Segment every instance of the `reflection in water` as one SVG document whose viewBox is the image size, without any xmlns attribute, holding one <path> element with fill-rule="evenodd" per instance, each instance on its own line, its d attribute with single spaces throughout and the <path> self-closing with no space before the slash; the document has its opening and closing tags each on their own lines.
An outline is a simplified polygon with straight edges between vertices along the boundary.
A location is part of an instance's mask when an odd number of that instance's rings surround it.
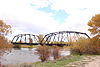
<svg viewBox="0 0 100 67">
<path fill-rule="evenodd" d="M 4 67 L 4 64 L 2 64 L 3 60 L 2 62 L 2 58 L 6 53 L 6 55 L 10 53 L 12 49 L 11 47 L 5 47 L 4 45 L 5 48 L 0 49 L 0 67 Z M 1 47 L 1 46 L 0 45 L 0 47 Z"/>
<path fill-rule="evenodd" d="M 1 64 L 5 65 L 9 64 L 13 64 L 26 63 L 30 63 L 40 61 L 38 58 L 38 55 L 35 55 L 34 52 L 35 52 L 35 48 L 31 49 L 33 50 L 28 50 L 28 48 L 21 48 L 20 50 L 18 49 L 12 49 L 11 53 L 4 53 L 3 57 L 2 55 L 0 62 L 1 60 Z"/>
<path fill-rule="evenodd" d="M 2 56 L 0 61 L 2 65 L 16 64 L 27 63 L 31 63 L 39 61 L 42 61 L 38 58 L 40 57 L 34 53 L 36 48 L 34 48 L 30 50 L 27 48 L 23 48 L 19 49 L 12 49 L 12 50 L 9 54 L 9 52 L 4 53 L 4 55 Z M 70 55 L 70 51 L 60 51 L 61 55 L 63 56 Z"/>
</svg>

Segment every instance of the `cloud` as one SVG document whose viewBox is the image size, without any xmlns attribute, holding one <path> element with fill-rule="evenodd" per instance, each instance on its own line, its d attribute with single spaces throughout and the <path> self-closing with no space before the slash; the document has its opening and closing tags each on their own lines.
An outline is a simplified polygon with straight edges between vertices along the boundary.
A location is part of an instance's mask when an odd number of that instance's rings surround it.
<svg viewBox="0 0 100 67">
<path fill-rule="evenodd" d="M 88 28 L 87 23 L 91 18 L 93 16 L 96 14 L 100 13 L 100 9 L 98 0 L 91 0 L 93 1 L 87 0 L 89 1 L 85 0 L 74 0 L 76 1 L 70 0 L 0 0 L 0 18 L 4 20 L 7 23 L 11 25 L 12 25 L 13 30 L 13 34 L 12 34 L 13 36 L 17 34 L 25 33 L 42 34 L 46 34 L 48 33 L 57 31 L 61 31 L 66 30 L 64 31 L 71 30 L 84 32 L 88 32 L 87 30 Z M 60 17 L 55 20 L 56 17 L 57 16 L 54 15 L 58 13 L 54 13 L 51 11 L 57 11 L 55 12 L 63 11 L 68 14 L 68 17 L 64 18 L 64 21 L 60 22 L 63 24 L 61 24 L 57 21 L 63 17 L 60 18 Z M 45 12 L 40 10 L 38 9 L 40 8 L 48 8 L 49 5 L 49 10 L 52 10 L 50 11 Z M 55 18 L 53 17 L 55 16 Z"/>
<path fill-rule="evenodd" d="M 14 38 L 12 37 L 19 34 L 23 34 L 24 32 L 24 34 L 28 33 L 37 34 L 46 34 L 52 32 L 59 31 L 60 29 L 59 22 L 58 24 L 56 20 L 53 20 L 55 19 L 51 16 L 53 16 L 53 13 L 46 13 L 38 10 L 38 9 L 31 6 L 30 5 L 29 1 L 28 3 L 27 3 L 23 1 L 20 2 L 19 0 L 17 1 L 8 0 L 10 1 L 7 3 L 6 2 L 6 0 L 4 2 L 0 2 L 1 3 L 3 3 L 1 7 L 0 5 L 0 9 L 3 9 L 0 11 L 0 15 L 1 19 L 5 20 L 4 21 L 12 26 L 12 31 L 13 29 L 12 35 L 10 39 Z M 5 6 L 4 3 L 5 3 L 7 4 Z"/>
<path fill-rule="evenodd" d="M 53 0 L 30 0 L 31 4 L 29 5 L 35 6 L 37 8 L 42 8 L 47 7 L 52 4 Z"/>
<path fill-rule="evenodd" d="M 92 17 L 93 16 L 96 14 L 100 13 L 100 10 L 96 9 L 92 9 L 88 8 L 84 10 L 76 9 L 69 9 L 69 11 L 66 10 L 66 12 L 69 12 L 69 16 L 66 20 L 62 25 L 63 29 L 61 30 L 69 30 L 82 32 L 87 33 L 89 36 L 90 34 L 89 30 L 88 32 L 89 26 L 87 24 Z"/>
<path fill-rule="evenodd" d="M 52 9 L 57 9 L 55 10 L 59 9 L 57 10 L 61 9 L 74 8 L 92 8 L 90 7 L 95 8 L 99 8 L 100 4 L 99 6 L 99 0 L 52 0 Z"/>
</svg>

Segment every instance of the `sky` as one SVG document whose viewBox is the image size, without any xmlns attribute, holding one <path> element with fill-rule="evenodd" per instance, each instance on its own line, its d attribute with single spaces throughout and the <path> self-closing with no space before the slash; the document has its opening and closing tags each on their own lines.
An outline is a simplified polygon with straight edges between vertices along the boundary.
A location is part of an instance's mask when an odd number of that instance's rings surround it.
<svg viewBox="0 0 100 67">
<path fill-rule="evenodd" d="M 9 36 L 14 36 L 18 34 L 37 34 L 35 35 L 42 34 L 47 34 L 52 32 L 63 31 L 75 31 L 82 32 L 86 33 L 90 35 L 89 31 L 88 30 L 89 27 L 87 25 L 88 21 L 96 14 L 99 14 L 100 12 L 100 4 L 99 0 L 0 0 L 0 20 L 2 20 L 6 23 L 11 25 L 12 27 L 12 34 Z"/>
</svg>

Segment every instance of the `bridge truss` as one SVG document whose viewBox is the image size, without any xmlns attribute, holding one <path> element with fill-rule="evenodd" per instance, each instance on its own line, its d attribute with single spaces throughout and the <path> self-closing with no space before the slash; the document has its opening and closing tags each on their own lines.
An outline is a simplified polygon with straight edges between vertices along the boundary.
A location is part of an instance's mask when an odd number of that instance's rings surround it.
<svg viewBox="0 0 100 67">
<path fill-rule="evenodd" d="M 14 36 L 13 41 L 12 39 L 11 43 L 16 44 L 22 44 L 25 45 L 23 44 L 32 45 L 38 45 L 39 44 L 38 41 L 38 36 L 37 35 L 29 34 L 21 34 Z"/>
<path fill-rule="evenodd" d="M 73 44 L 73 43 L 78 41 L 79 39 L 86 38 L 91 38 L 85 33 L 84 33 L 73 31 L 59 31 L 61 32 L 56 32 L 45 35 L 44 39 L 43 39 L 42 43 L 49 45 L 52 45 L 50 46 L 55 45 L 61 46 L 68 45 L 66 46 L 71 45 Z"/>
<path fill-rule="evenodd" d="M 21 44 L 34 45 L 40 45 L 38 44 L 43 45 L 47 45 L 51 46 L 54 45 L 61 46 L 68 45 L 66 46 L 70 45 L 74 44 L 73 43 L 78 41 L 79 39 L 86 38 L 91 38 L 85 33 L 73 31 L 59 31 L 61 32 L 56 32 L 50 33 L 44 36 L 44 37 L 40 43 L 39 38 L 37 35 L 27 34 L 21 34 L 14 36 L 13 40 L 12 41 L 13 44 Z"/>
</svg>

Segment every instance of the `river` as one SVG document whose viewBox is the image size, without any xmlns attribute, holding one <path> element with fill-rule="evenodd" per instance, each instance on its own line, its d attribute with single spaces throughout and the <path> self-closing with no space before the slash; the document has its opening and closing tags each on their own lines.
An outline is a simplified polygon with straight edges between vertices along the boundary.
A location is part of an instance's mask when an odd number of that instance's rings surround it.
<svg viewBox="0 0 100 67">
<path fill-rule="evenodd" d="M 28 63 L 33 63 L 39 61 L 40 61 L 39 56 L 38 55 L 34 53 L 36 48 L 34 48 L 30 50 L 27 48 L 23 48 L 19 49 L 11 49 L 13 50 L 9 53 L 10 52 L 4 53 L 4 54 L 1 58 L 0 60 L 1 64 L 6 65 L 11 64 L 15 64 Z M 61 55 L 64 56 L 70 55 L 70 51 L 60 51 Z"/>
</svg>

